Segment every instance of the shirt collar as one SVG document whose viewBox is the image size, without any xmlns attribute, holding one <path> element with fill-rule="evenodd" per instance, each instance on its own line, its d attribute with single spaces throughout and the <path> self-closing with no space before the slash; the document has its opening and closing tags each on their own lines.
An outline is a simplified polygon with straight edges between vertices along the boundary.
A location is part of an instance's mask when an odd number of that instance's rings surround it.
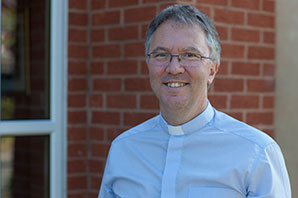
<svg viewBox="0 0 298 198">
<path fill-rule="evenodd" d="M 214 111 L 213 108 L 209 102 L 208 102 L 207 106 L 204 111 L 193 119 L 181 125 L 175 126 L 171 125 L 163 118 L 161 114 L 160 115 L 160 123 L 163 128 L 171 135 L 176 135 L 176 136 L 188 134 L 199 130 L 202 128 L 211 121 L 214 115 Z"/>
</svg>

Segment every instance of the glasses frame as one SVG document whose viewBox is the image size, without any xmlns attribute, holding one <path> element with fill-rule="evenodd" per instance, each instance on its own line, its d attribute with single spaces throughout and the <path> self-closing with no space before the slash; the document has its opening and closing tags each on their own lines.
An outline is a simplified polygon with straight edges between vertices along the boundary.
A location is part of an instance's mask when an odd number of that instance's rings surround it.
<svg viewBox="0 0 298 198">
<path fill-rule="evenodd" d="M 182 59 L 181 57 L 183 53 L 182 54 L 178 54 L 164 53 L 170 56 L 170 59 L 169 60 L 164 62 L 164 65 L 166 65 L 170 63 L 171 63 L 173 57 L 177 57 L 179 64 Z M 199 55 L 201 54 L 195 54 L 197 58 L 198 57 L 200 60 L 204 59 L 208 59 L 212 61 L 214 61 L 214 59 L 210 57 Z M 148 53 L 147 56 L 147 57 L 151 58 L 152 55 L 157 54 L 156 52 L 150 52 L 152 53 Z"/>
</svg>

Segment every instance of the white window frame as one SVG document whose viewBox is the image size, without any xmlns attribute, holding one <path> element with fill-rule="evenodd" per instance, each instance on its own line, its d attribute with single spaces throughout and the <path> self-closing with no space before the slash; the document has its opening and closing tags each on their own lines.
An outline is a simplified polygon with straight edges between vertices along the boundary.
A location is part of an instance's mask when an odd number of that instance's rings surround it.
<svg viewBox="0 0 298 198">
<path fill-rule="evenodd" d="M 67 40 L 68 24 L 68 1 L 62 0 L 51 0 L 50 11 L 50 71 L 50 120 L 36 120 L 4 121 L 0 121 L 0 136 L 38 135 L 49 135 L 50 139 L 50 182 L 49 180 L 50 188 L 49 190 L 50 194 L 50 198 L 67 198 L 67 48 L 68 44 Z M 0 15 L 1 13 L 1 0 L 0 1 Z"/>
</svg>

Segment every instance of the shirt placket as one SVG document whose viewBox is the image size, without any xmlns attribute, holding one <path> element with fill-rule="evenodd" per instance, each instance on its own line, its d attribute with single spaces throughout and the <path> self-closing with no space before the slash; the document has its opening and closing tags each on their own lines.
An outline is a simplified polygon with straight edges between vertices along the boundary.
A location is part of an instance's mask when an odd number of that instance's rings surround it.
<svg viewBox="0 0 298 198">
<path fill-rule="evenodd" d="M 161 194 L 161 198 L 176 198 L 176 194 L 177 174 L 180 166 L 181 156 L 183 145 L 184 136 L 179 136 L 171 135 L 169 139 L 166 159 L 165 166 L 162 179 Z"/>
</svg>

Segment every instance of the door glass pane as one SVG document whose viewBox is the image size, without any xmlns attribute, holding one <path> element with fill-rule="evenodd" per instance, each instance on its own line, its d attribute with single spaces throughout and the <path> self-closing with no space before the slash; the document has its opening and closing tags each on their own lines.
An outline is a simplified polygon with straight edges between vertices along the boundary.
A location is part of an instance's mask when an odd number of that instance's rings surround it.
<svg viewBox="0 0 298 198">
<path fill-rule="evenodd" d="M 1 198 L 49 198 L 49 136 L 10 136 L 8 137 L 1 137 L 0 143 L 1 149 L 0 155 L 1 165 Z"/>
<path fill-rule="evenodd" d="M 49 41 L 49 0 L 2 0 L 1 21 L 1 110 L 1 120 L 49 119 Z"/>
</svg>

